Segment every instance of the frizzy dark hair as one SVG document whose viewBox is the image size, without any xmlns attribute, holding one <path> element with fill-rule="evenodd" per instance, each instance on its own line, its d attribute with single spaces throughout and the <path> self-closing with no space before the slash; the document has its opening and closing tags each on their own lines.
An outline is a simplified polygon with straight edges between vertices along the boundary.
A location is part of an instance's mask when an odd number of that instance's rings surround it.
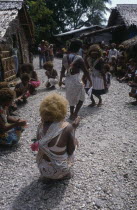
<svg viewBox="0 0 137 210">
<path fill-rule="evenodd" d="M 23 73 L 21 76 L 21 81 L 23 81 L 30 80 L 30 76 L 26 73 Z"/>
<path fill-rule="evenodd" d="M 82 41 L 78 39 L 73 39 L 75 40 L 71 40 L 69 47 L 69 49 L 67 49 L 71 52 L 74 52 L 75 53 L 79 51 L 79 50 L 82 46 Z"/>
<path fill-rule="evenodd" d="M 12 90 L 8 88 L 4 88 L 0 90 L 0 99 L 1 103 L 13 101 L 15 97 L 15 91 Z"/>
<path fill-rule="evenodd" d="M 26 67 L 28 70 L 28 67 L 31 72 L 34 71 L 34 68 L 32 64 L 30 63 L 24 63 L 26 64 L 22 64 L 20 68 L 21 69 L 21 73 L 25 73 L 26 71 Z"/>
</svg>

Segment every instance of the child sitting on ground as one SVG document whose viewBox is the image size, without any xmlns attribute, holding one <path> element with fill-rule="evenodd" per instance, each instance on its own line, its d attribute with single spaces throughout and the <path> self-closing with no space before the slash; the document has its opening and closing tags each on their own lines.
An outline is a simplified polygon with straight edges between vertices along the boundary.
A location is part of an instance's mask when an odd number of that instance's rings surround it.
<svg viewBox="0 0 137 210">
<path fill-rule="evenodd" d="M 124 77 L 126 73 L 126 67 L 125 58 L 122 54 L 120 57 L 119 55 L 117 67 L 116 76 L 118 80 Z"/>
<path fill-rule="evenodd" d="M 11 146 L 19 141 L 21 134 L 21 133 L 23 130 L 22 126 L 23 128 L 26 124 L 26 121 L 18 119 L 12 118 L 14 117 L 9 116 L 8 109 L 8 108 L 12 103 L 14 99 L 15 92 L 14 91 L 9 89 L 10 88 L 5 88 L 0 90 L 0 144 L 2 145 L 6 145 Z"/>
<path fill-rule="evenodd" d="M 15 102 L 19 105 L 23 104 L 21 103 L 26 103 L 27 101 L 27 99 L 30 95 L 30 91 L 32 88 L 31 89 L 31 84 L 29 84 L 30 79 L 28 74 L 24 73 L 25 74 L 22 74 L 21 78 L 21 82 L 16 85 L 14 90 L 16 93 L 17 100 L 16 98 Z"/>
<path fill-rule="evenodd" d="M 17 106 L 15 102 L 13 101 L 11 105 L 9 106 L 8 110 L 11 116 L 12 114 L 13 116 L 13 112 L 16 110 L 17 110 Z M 10 84 L 8 82 L 2 81 L 4 82 L 0 82 L 0 90 L 6 88 L 10 89 L 9 88 Z"/>
<path fill-rule="evenodd" d="M 112 56 L 111 58 L 111 62 L 109 62 L 110 67 L 110 71 L 113 76 L 116 72 L 117 62 L 117 61 L 115 56 Z"/>
<path fill-rule="evenodd" d="M 32 88 L 30 91 L 31 94 L 35 94 L 36 92 L 36 90 L 35 89 L 40 86 L 40 80 L 39 82 L 38 77 L 36 71 L 34 71 L 34 68 L 32 64 L 28 63 L 24 64 L 21 66 L 21 76 L 23 73 L 27 73 L 28 74 L 30 78 L 30 82 L 29 83 L 31 84 L 31 88 Z"/>
<path fill-rule="evenodd" d="M 127 82 L 132 81 L 137 73 L 137 63 L 135 63 L 133 68 L 130 68 L 130 65 L 127 65 L 127 70 L 125 76 L 123 78 L 119 79 L 119 82 L 123 82 L 123 81 Z"/>
<path fill-rule="evenodd" d="M 49 90 L 55 89 L 55 85 L 58 84 L 58 78 L 57 80 L 58 76 L 57 72 L 54 68 L 53 70 L 53 63 L 51 61 L 47 61 L 49 62 L 44 63 L 43 68 L 47 71 L 45 73 L 48 79 L 48 81 L 46 83 L 46 88 L 51 89 Z"/>
</svg>

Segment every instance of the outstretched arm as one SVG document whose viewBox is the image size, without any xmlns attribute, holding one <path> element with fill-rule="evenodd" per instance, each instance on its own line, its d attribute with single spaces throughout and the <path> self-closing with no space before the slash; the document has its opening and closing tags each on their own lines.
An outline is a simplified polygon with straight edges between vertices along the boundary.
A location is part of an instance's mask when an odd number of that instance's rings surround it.
<svg viewBox="0 0 137 210">
<path fill-rule="evenodd" d="M 59 86 L 63 85 L 62 84 L 62 79 L 65 74 L 66 69 L 65 68 L 62 64 L 61 74 L 60 72 L 60 77 Z"/>
<path fill-rule="evenodd" d="M 91 86 L 92 86 L 92 82 L 90 76 L 90 75 L 83 60 L 81 60 L 80 63 L 80 68 L 81 68 L 83 72 L 85 77 L 89 80 Z"/>
</svg>

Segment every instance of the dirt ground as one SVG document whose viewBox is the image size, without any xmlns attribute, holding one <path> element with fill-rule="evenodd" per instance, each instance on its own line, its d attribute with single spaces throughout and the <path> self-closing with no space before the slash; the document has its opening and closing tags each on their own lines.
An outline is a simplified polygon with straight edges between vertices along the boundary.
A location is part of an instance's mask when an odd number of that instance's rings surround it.
<svg viewBox="0 0 137 210">
<path fill-rule="evenodd" d="M 35 137 L 38 124 L 40 120 L 39 113 L 39 106 L 41 101 L 47 94 L 52 93 L 45 89 L 45 82 L 46 80 L 44 70 L 38 70 L 38 57 L 34 61 L 35 68 L 42 83 L 38 90 L 37 94 L 29 98 L 28 103 L 23 107 L 18 110 L 18 115 L 28 121 L 29 126 L 23 134 L 18 146 L 11 149 L 6 149 L 0 148 L 0 210 L 81 210 L 79 209 L 90 210 L 98 209 L 105 210 L 137 210 L 137 125 L 137 107 L 133 106 L 129 103 L 133 100 L 128 97 L 128 93 L 130 89 L 127 84 L 118 83 L 114 77 L 109 92 L 109 93 L 103 96 L 103 106 L 99 108 L 97 107 L 91 108 L 87 107 L 90 102 L 87 96 L 85 102 L 79 114 L 82 118 L 79 128 L 77 129 L 76 136 L 80 144 L 79 148 L 75 153 L 74 177 L 70 180 L 53 182 L 48 184 L 44 183 L 39 180 L 39 172 L 36 164 L 35 155 L 30 149 L 31 139 Z M 59 72 L 61 67 L 61 59 L 55 59 L 54 62 L 55 69 Z M 60 89 L 58 86 L 56 91 L 65 96 L 65 89 Z"/>
</svg>

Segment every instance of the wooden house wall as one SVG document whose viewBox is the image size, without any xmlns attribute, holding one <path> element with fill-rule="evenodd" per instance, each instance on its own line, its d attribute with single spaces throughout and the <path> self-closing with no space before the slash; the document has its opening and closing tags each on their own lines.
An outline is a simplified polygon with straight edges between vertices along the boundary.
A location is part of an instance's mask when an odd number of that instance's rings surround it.
<svg viewBox="0 0 137 210">
<path fill-rule="evenodd" d="M 103 34 L 99 34 L 92 36 L 91 36 L 90 40 L 91 38 L 91 43 L 98 43 L 104 41 L 104 43 L 109 44 L 111 42 L 112 38 L 112 37 L 111 33 L 101 33 Z"/>
<path fill-rule="evenodd" d="M 10 24 L 10 25 L 6 32 L 5 36 L 4 37 L 4 43 L 2 42 L 0 42 L 1 55 L 1 59 L 2 69 L 1 68 L 2 73 L 1 73 L 3 81 L 4 80 L 10 80 L 14 78 L 15 76 L 15 70 L 14 57 L 12 56 L 12 52 L 11 52 L 13 44 L 13 36 L 15 41 L 16 38 L 17 48 L 18 46 L 18 52 L 19 64 L 28 63 L 30 62 L 29 58 L 29 42 L 27 38 L 26 34 L 22 25 L 18 17 Z"/>
</svg>

